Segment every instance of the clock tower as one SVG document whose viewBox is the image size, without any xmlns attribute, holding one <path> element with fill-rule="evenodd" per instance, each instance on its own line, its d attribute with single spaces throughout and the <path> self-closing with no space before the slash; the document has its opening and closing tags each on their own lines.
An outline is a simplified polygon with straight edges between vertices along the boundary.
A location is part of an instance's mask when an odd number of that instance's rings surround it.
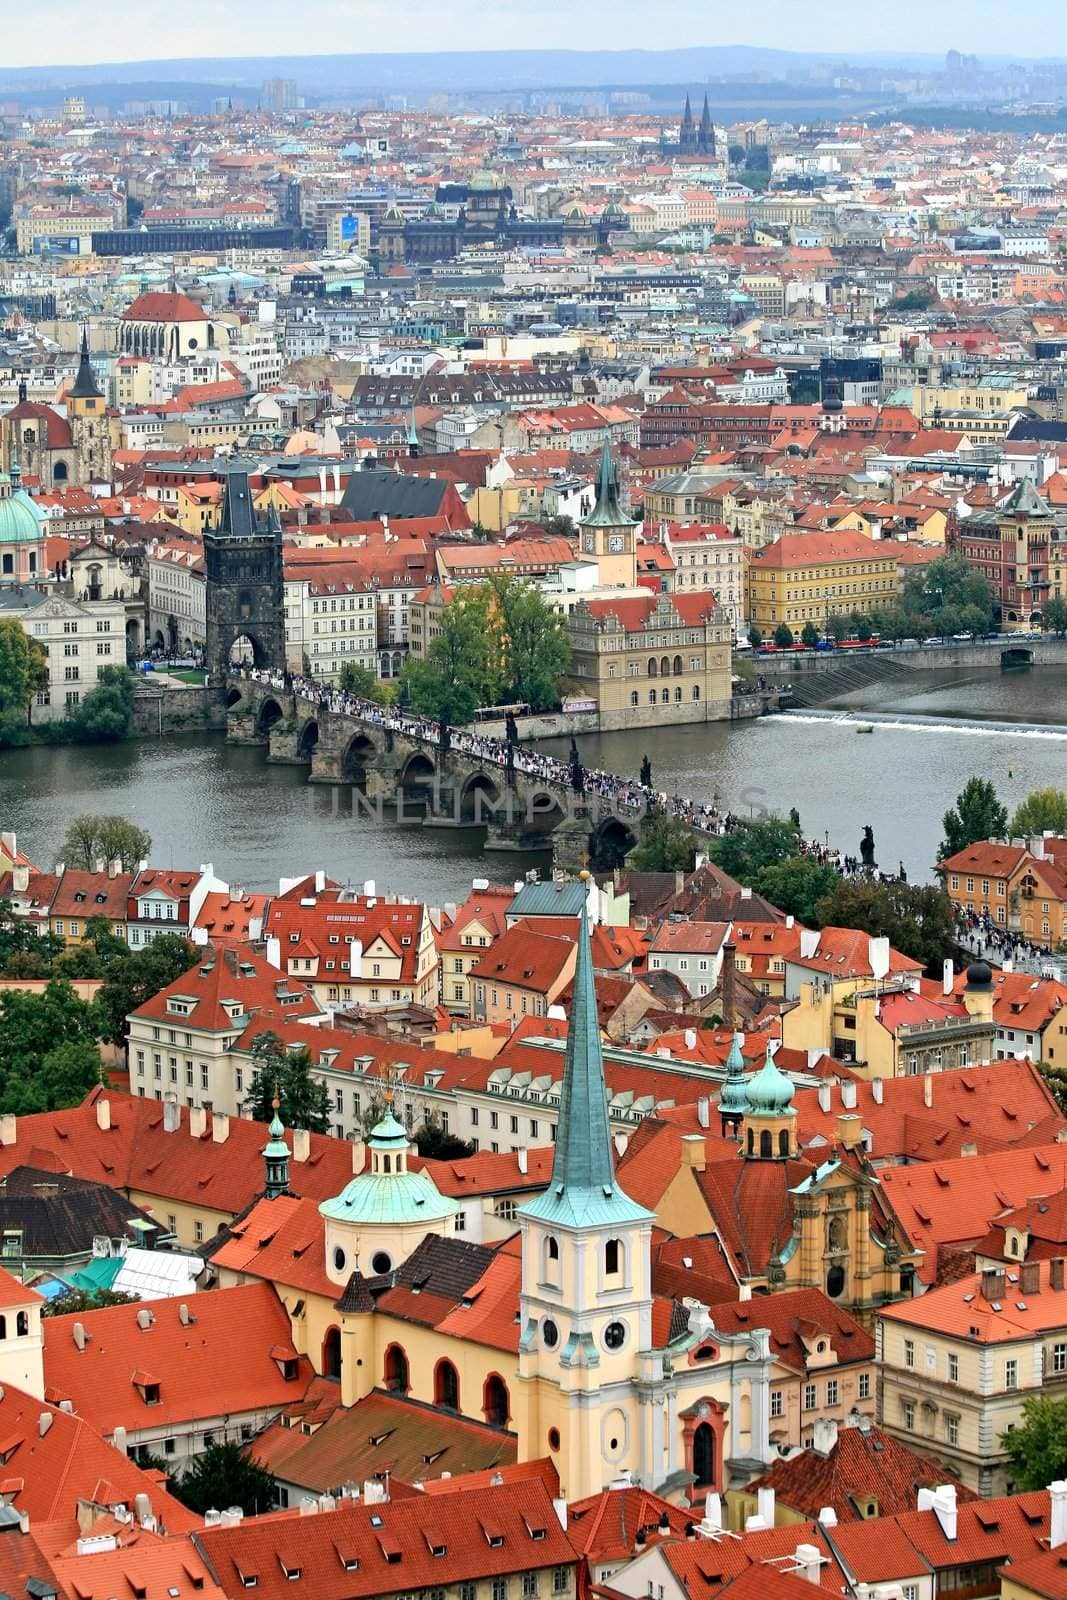
<svg viewBox="0 0 1067 1600">
<path fill-rule="evenodd" d="M 579 544 L 581 557 L 595 559 L 598 567 L 598 586 L 634 588 L 637 579 L 636 542 L 638 524 L 624 513 L 620 506 L 618 476 L 609 443 L 605 438 L 598 475 L 596 502 L 591 514 L 579 524 Z"/>
</svg>

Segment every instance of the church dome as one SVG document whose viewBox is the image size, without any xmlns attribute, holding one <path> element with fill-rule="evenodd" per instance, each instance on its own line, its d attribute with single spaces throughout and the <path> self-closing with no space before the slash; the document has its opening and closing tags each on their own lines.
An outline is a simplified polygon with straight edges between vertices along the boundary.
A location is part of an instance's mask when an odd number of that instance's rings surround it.
<svg viewBox="0 0 1067 1600">
<path fill-rule="evenodd" d="M 761 1069 L 747 1085 L 747 1092 L 750 1115 L 773 1117 L 787 1113 L 791 1108 L 795 1090 L 792 1080 L 776 1067 L 769 1048 L 765 1061 Z"/>
<path fill-rule="evenodd" d="M 28 494 L 19 487 L 5 474 L 0 473 L 0 544 L 39 543 L 44 537 L 42 515 Z"/>
<path fill-rule="evenodd" d="M 744 1078 L 744 1063 L 740 1045 L 740 1035 L 735 1033 L 725 1065 L 727 1077 L 720 1090 L 719 1105 L 720 1113 L 724 1115 L 743 1116 L 749 1107 L 748 1091 Z"/>
<path fill-rule="evenodd" d="M 429 1174 L 424 1171 L 412 1172 L 408 1168 L 409 1135 L 404 1127 L 388 1108 L 369 1136 L 370 1168 L 350 1181 L 341 1194 L 320 1204 L 319 1211 L 326 1220 L 364 1226 L 392 1227 L 413 1223 L 423 1224 L 429 1232 L 434 1223 L 453 1216 L 459 1208 L 455 1201 L 440 1194 Z"/>
<path fill-rule="evenodd" d="M 468 186 L 471 191 L 488 192 L 499 190 L 502 186 L 499 176 L 492 170 L 485 168 L 474 173 Z"/>
<path fill-rule="evenodd" d="M 970 990 L 986 990 L 991 988 L 993 980 L 992 968 L 989 963 L 980 959 L 973 962 L 968 966 L 966 974 L 966 987 Z"/>
</svg>

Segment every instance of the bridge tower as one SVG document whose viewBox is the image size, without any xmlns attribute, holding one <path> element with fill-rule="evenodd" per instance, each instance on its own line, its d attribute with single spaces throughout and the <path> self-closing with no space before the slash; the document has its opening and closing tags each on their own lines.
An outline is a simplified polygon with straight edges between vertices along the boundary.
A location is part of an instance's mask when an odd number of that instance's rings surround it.
<svg viewBox="0 0 1067 1600">
<path fill-rule="evenodd" d="M 227 680 L 230 649 L 239 638 L 248 639 L 256 666 L 286 670 L 282 530 L 273 505 L 262 522 L 253 505 L 247 469 L 239 467 L 228 473 L 220 526 L 203 532 L 206 574 L 206 631 L 205 660 L 211 682 L 219 687 Z"/>
</svg>

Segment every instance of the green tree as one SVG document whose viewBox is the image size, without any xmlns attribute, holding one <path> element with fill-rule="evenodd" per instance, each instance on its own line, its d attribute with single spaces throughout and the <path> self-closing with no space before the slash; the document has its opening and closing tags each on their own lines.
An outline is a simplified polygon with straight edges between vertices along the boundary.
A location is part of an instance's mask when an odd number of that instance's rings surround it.
<svg viewBox="0 0 1067 1600">
<path fill-rule="evenodd" d="M 499 674 L 505 699 L 529 704 L 534 711 L 553 709 L 559 705 L 561 680 L 570 665 L 570 646 L 563 617 L 549 607 L 539 589 L 527 580 L 515 575 L 495 580 L 492 586 L 492 612 L 500 648 Z"/>
<path fill-rule="evenodd" d="M 99 1080 L 100 1064 L 95 1042 L 98 1030 L 97 1009 L 80 999 L 66 980 L 51 979 L 41 994 L 11 989 L 0 992 L 0 1112 L 20 1114 L 28 1111 L 51 1109 L 56 1095 L 78 1079 L 91 1087 L 90 1050 L 95 1058 L 95 1079 Z M 75 1055 L 65 1050 L 67 1046 L 89 1047 Z M 74 1098 L 84 1098 L 84 1088 Z"/>
<path fill-rule="evenodd" d="M 927 288 L 920 287 L 912 289 L 894 301 L 892 309 L 896 311 L 920 311 L 928 309 L 934 302 L 935 298 L 933 291 Z"/>
<path fill-rule="evenodd" d="M 763 634 L 757 626 L 753 625 L 749 628 L 748 635 L 748 639 L 753 649 L 757 649 L 763 644 Z"/>
<path fill-rule="evenodd" d="M 306 1046 L 290 1052 L 276 1033 L 267 1030 L 257 1036 L 252 1047 L 253 1076 L 242 1113 L 260 1122 L 269 1122 L 274 1115 L 273 1100 L 278 1098 L 280 1118 L 287 1128 L 300 1128 L 323 1134 L 330 1132 L 331 1122 L 329 1093 L 326 1084 L 312 1076 L 312 1058 Z"/>
<path fill-rule="evenodd" d="M 755 888 L 762 872 L 800 854 L 801 837 L 799 828 L 790 820 L 771 816 L 740 824 L 711 843 L 711 854 L 716 863 L 728 874 L 744 885 Z"/>
<path fill-rule="evenodd" d="M 131 951 L 127 959 L 108 964 L 104 981 L 94 1000 L 98 1016 L 101 1038 L 116 1044 L 123 1044 L 127 1033 L 126 1017 L 148 1000 L 169 986 L 190 969 L 196 957 L 195 949 L 181 934 L 159 934 L 141 950 Z"/>
<path fill-rule="evenodd" d="M 111 1306 L 138 1303 L 140 1296 L 110 1289 L 86 1290 L 71 1288 L 43 1305 L 41 1311 L 42 1317 L 76 1314 Z"/>
<path fill-rule="evenodd" d="M 971 844 L 989 839 L 1002 838 L 1007 834 L 1007 809 L 1001 804 L 992 781 L 973 776 L 966 783 L 955 804 L 943 817 L 944 837 L 939 850 L 939 859 L 945 859 Z"/>
<path fill-rule="evenodd" d="M 783 622 L 776 627 L 773 636 L 773 642 L 780 648 L 790 648 L 794 643 L 794 635 L 789 625 Z"/>
<path fill-rule="evenodd" d="M 488 588 L 481 585 L 459 591 L 441 610 L 441 633 L 432 640 L 424 660 L 409 661 L 402 674 L 414 711 L 438 720 L 445 715 L 452 726 L 468 722 L 478 706 L 496 703 L 498 636 L 491 614 Z"/>
<path fill-rule="evenodd" d="M 993 611 L 993 594 L 988 580 L 961 555 L 951 552 L 920 568 L 912 568 L 905 580 L 901 595 L 901 607 L 906 613 L 924 617 L 938 634 L 949 634 L 962 630 L 965 621 L 970 624 L 967 631 L 982 632 L 990 628 Z"/>
<path fill-rule="evenodd" d="M 855 627 L 856 637 L 863 643 L 869 642 L 873 636 L 874 631 L 874 623 L 868 615 L 861 615 L 856 618 Z"/>
<path fill-rule="evenodd" d="M 840 877 L 832 866 L 821 863 L 811 856 L 792 856 L 776 864 L 766 867 L 758 874 L 755 887 L 759 893 L 782 911 L 806 923 L 815 923 L 818 902 L 834 891 Z"/>
<path fill-rule="evenodd" d="M 697 843 L 693 831 L 681 820 L 658 811 L 651 814 L 642 825 L 640 842 L 628 858 L 628 866 L 639 871 L 652 872 L 693 872 Z"/>
<path fill-rule="evenodd" d="M 571 540 L 575 538 L 577 530 L 573 519 L 568 515 L 556 515 L 542 519 L 541 525 L 546 533 Z"/>
<path fill-rule="evenodd" d="M 1047 830 L 1060 837 L 1067 833 L 1067 794 L 1061 789 L 1051 786 L 1032 791 L 1016 810 L 1011 820 L 1009 832 L 1012 837 L 1038 837 Z"/>
<path fill-rule="evenodd" d="M 39 971 L 47 970 L 56 954 L 64 948 L 64 941 L 55 935 L 38 935 L 28 920 L 15 914 L 9 900 L 0 900 L 0 972 L 10 975 L 11 964 L 17 956 L 24 954 L 35 956 L 39 962 Z M 29 976 L 28 972 L 17 975 Z"/>
<path fill-rule="evenodd" d="M 34 1103 L 24 1108 L 28 1110 L 52 1111 L 81 1104 L 87 1094 L 101 1082 L 102 1066 L 98 1045 L 87 1040 L 70 1040 L 57 1045 L 44 1056 L 33 1082 L 36 1092 L 32 1097 Z"/>
<path fill-rule="evenodd" d="M 40 644 L 30 639 L 18 621 L 13 618 L 2 618 L 0 622 L 0 717 L 8 717 L 21 721 L 27 718 L 31 701 L 43 678 L 47 676 L 47 661 Z"/>
<path fill-rule="evenodd" d="M 827 619 L 826 632 L 835 644 L 839 644 L 849 636 L 849 620 L 841 614 L 835 612 Z"/>
<path fill-rule="evenodd" d="M 61 851 L 61 859 L 70 867 L 91 871 L 97 862 L 119 860 L 124 871 L 134 871 L 141 860 L 147 859 L 151 846 L 151 835 L 121 816 L 85 814 L 78 817 L 70 824 Z"/>
<path fill-rule="evenodd" d="M 199 1454 L 181 1476 L 171 1483 L 170 1491 L 189 1508 L 201 1515 L 211 1509 L 240 1507 L 249 1517 L 274 1508 L 274 1481 L 271 1474 L 257 1464 L 234 1443 L 215 1443 Z"/>
<path fill-rule="evenodd" d="M 128 738 L 132 722 L 134 695 L 134 677 L 126 666 L 107 666 L 99 671 L 97 684 L 68 715 L 72 738 L 86 742 L 115 742 Z"/>
<path fill-rule="evenodd" d="M 428 1113 L 421 1124 L 415 1129 L 414 1138 L 420 1156 L 430 1159 L 447 1160 L 460 1160 L 475 1153 L 476 1146 L 443 1129 L 440 1117 L 437 1113 Z"/>
<path fill-rule="evenodd" d="M 1019 1491 L 1043 1489 L 1049 1484 L 1062 1480 L 1067 1470 L 1067 1398 L 1056 1398 L 1034 1395 L 1023 1400 L 1022 1423 L 1001 1435 L 1000 1442 L 1012 1469 L 1012 1477 Z"/>
<path fill-rule="evenodd" d="M 1050 598 L 1045 604 L 1042 614 L 1042 627 L 1044 631 L 1053 633 L 1060 637 L 1067 635 L 1067 601 L 1057 595 Z"/>
<path fill-rule="evenodd" d="M 950 956 L 956 939 L 955 912 L 943 887 L 892 881 L 886 884 L 870 876 L 840 879 L 833 891 L 817 903 L 816 919 L 821 926 L 838 926 L 861 930 L 875 937 L 887 937 L 892 947 L 940 974 L 944 959 Z"/>
<path fill-rule="evenodd" d="M 820 636 L 819 631 L 813 622 L 809 620 L 804 625 L 801 635 L 801 641 L 807 648 L 811 649 L 818 643 Z"/>
<path fill-rule="evenodd" d="M 345 692 L 379 704 L 385 704 L 388 698 L 386 685 L 368 668 L 360 664 L 352 662 L 346 662 L 342 664 L 339 676 L 339 687 Z"/>
</svg>

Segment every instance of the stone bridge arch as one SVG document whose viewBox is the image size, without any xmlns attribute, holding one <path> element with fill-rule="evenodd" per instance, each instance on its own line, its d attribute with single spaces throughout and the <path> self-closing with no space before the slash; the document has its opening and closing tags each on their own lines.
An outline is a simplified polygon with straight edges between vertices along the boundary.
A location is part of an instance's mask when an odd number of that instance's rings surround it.
<svg viewBox="0 0 1067 1600">
<path fill-rule="evenodd" d="M 638 843 L 638 834 L 625 820 L 615 815 L 608 815 L 597 822 L 590 833 L 589 840 L 590 863 L 598 870 L 607 870 L 623 864 L 627 855 Z"/>
<path fill-rule="evenodd" d="M 235 684 L 228 689 L 225 701 L 227 711 L 231 711 L 241 706 L 244 698 L 243 689 Z"/>
<path fill-rule="evenodd" d="M 368 769 L 379 754 L 378 746 L 365 730 L 359 728 L 348 741 L 342 754 L 340 776 L 343 782 L 350 783 L 361 789 L 366 790 Z"/>
<path fill-rule="evenodd" d="M 398 771 L 396 783 L 397 795 L 411 801 L 421 801 L 432 804 L 433 790 L 438 771 L 434 758 L 424 749 L 415 749 L 408 756 Z"/>
<path fill-rule="evenodd" d="M 476 769 L 466 778 L 460 791 L 459 814 L 462 821 L 476 823 L 487 821 L 506 807 L 506 784 L 502 777 L 498 777 L 482 769 Z"/>
<path fill-rule="evenodd" d="M 320 737 L 319 723 L 316 717 L 308 717 L 300 728 L 297 740 L 297 755 L 299 759 L 311 761 Z"/>
<path fill-rule="evenodd" d="M 262 736 L 266 736 L 277 723 L 284 720 L 285 713 L 277 698 L 269 694 L 260 704 L 256 716 L 256 722 L 257 732 Z"/>
</svg>

